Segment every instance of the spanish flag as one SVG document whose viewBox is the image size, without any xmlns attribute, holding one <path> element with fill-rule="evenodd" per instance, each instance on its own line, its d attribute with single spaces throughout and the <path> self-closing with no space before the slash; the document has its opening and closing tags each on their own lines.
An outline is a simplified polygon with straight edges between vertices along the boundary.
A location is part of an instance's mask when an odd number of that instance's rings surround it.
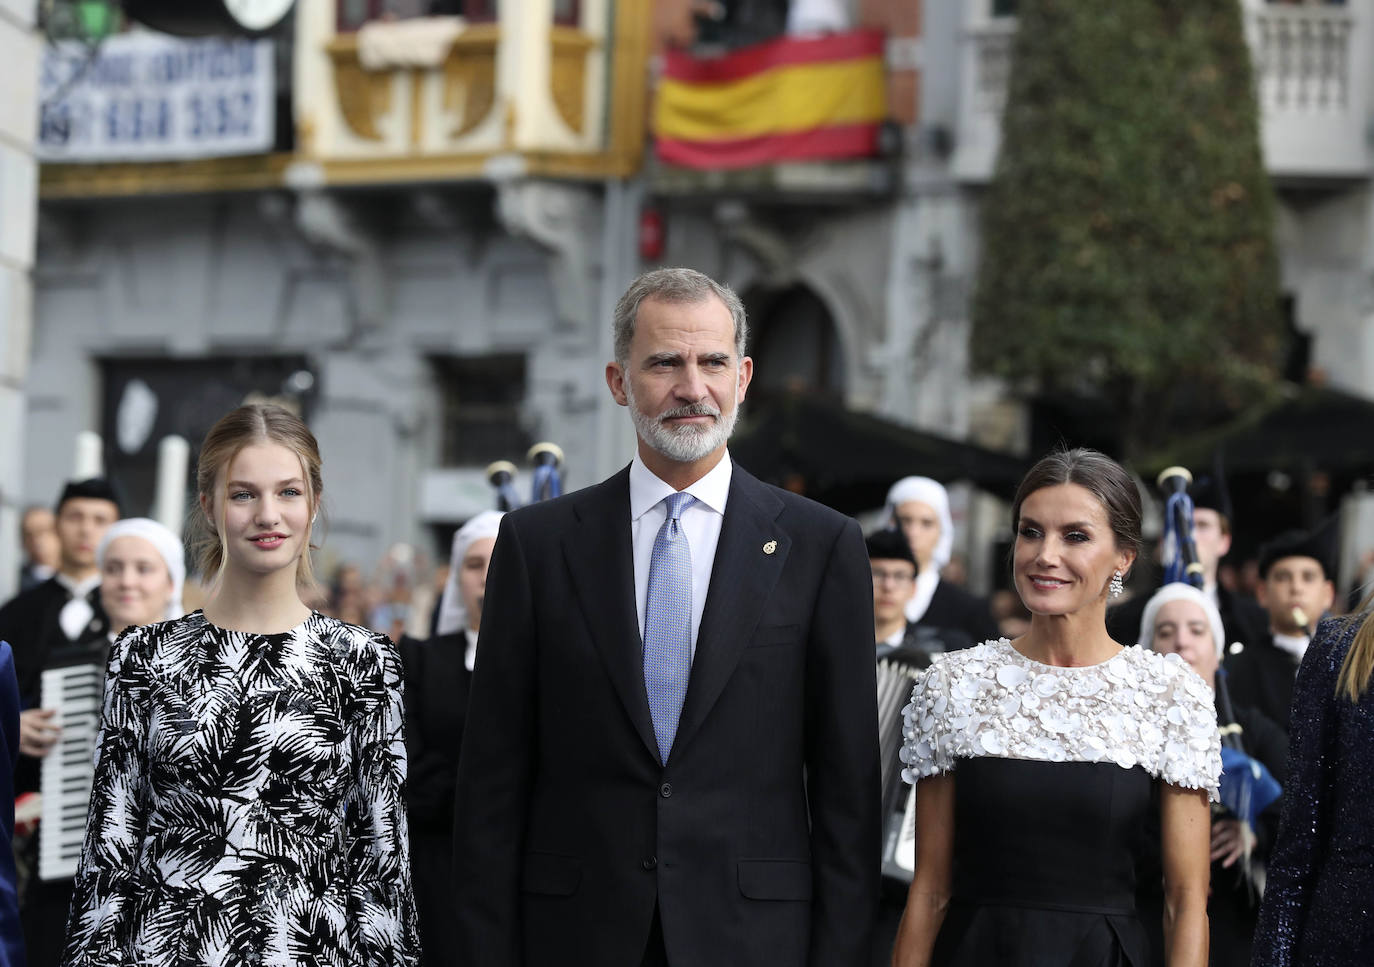
<svg viewBox="0 0 1374 967">
<path fill-rule="evenodd" d="M 701 169 L 740 168 L 787 160 L 819 160 L 873 156 L 877 151 L 879 128 L 887 113 L 883 33 L 867 30 L 814 37 L 787 37 L 737 50 L 719 58 L 701 59 L 677 51 L 667 54 L 664 73 L 657 90 L 653 125 L 659 157 L 667 163 Z"/>
</svg>

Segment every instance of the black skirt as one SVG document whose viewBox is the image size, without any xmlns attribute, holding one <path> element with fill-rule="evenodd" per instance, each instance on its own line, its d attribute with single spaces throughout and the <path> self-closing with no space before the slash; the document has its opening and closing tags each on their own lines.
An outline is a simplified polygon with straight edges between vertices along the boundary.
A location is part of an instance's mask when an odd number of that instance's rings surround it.
<svg viewBox="0 0 1374 967">
<path fill-rule="evenodd" d="M 1144 817 L 1159 803 L 1154 779 L 1141 767 L 1123 768 L 1113 763 L 1048 762 L 982 757 L 958 760 L 955 770 L 955 813 L 953 897 L 935 944 L 932 964 L 951 967 L 1148 967 L 1148 941 L 1135 906 L 1136 870 L 1146 845 Z"/>
</svg>

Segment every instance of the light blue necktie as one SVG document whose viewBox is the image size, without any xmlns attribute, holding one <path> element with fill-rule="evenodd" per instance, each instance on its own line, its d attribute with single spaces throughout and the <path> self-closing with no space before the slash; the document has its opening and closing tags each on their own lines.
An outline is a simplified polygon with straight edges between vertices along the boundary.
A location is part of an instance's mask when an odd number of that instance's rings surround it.
<svg viewBox="0 0 1374 967">
<path fill-rule="evenodd" d="M 696 499 L 682 491 L 665 498 L 667 516 L 656 537 L 650 561 L 645 611 L 643 660 L 646 691 L 662 764 L 667 763 L 688 685 L 691 665 L 692 567 L 690 547 L 680 524 L 681 513 Z"/>
</svg>

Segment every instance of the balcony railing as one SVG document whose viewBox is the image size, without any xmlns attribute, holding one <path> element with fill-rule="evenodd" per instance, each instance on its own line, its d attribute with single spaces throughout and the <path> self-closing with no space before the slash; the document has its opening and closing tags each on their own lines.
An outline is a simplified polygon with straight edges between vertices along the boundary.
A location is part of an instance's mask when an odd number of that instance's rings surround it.
<svg viewBox="0 0 1374 967">
<path fill-rule="evenodd" d="M 1298 109 L 1320 111 L 1342 111 L 1349 105 L 1351 92 L 1350 44 L 1354 31 L 1354 16 L 1348 6 L 1292 6 L 1271 4 L 1250 9 L 1254 58 L 1262 105 L 1267 110 Z"/>
<path fill-rule="evenodd" d="M 470 2 L 463 9 L 497 10 L 496 19 L 478 23 L 449 17 L 419 18 L 367 24 L 357 32 L 340 29 L 334 12 L 322 3 L 297 16 L 298 104 L 303 152 L 340 176 L 385 178 L 465 175 L 497 168 L 525 170 L 532 164 L 592 175 L 612 168 L 626 173 L 637 163 L 643 123 L 646 2 L 613 4 L 610 0 L 523 0 L 518 4 Z"/>
<path fill-rule="evenodd" d="M 1364 134 L 1370 119 L 1370 37 L 1374 19 L 1374 0 L 1355 0 L 1342 4 L 1281 4 L 1244 0 L 1245 30 L 1251 49 L 1262 122 L 1262 143 L 1267 167 L 1273 175 L 1297 177 L 1357 177 L 1371 174 L 1371 154 Z M 1000 122 L 1011 64 L 1011 49 L 1017 23 L 1013 17 L 974 19 L 964 27 L 959 128 L 954 163 L 959 178 L 976 182 L 991 178 L 1000 144 Z"/>
</svg>

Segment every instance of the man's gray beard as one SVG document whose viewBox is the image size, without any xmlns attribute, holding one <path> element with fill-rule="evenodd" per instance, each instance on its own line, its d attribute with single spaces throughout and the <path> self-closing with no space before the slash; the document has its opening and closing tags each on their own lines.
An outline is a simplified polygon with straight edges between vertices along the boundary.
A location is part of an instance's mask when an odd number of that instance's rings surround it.
<svg viewBox="0 0 1374 967">
<path fill-rule="evenodd" d="M 671 460 L 681 463 L 690 463 L 702 459 L 727 442 L 734 429 L 739 412 L 737 388 L 731 411 L 723 416 L 710 404 L 697 404 L 675 408 L 656 418 L 646 415 L 638 408 L 630 383 L 627 378 L 624 383 L 628 406 L 637 435 L 655 451 Z M 698 427 L 690 424 L 669 428 L 662 419 L 688 415 L 715 415 L 715 421 L 706 427 Z"/>
</svg>

